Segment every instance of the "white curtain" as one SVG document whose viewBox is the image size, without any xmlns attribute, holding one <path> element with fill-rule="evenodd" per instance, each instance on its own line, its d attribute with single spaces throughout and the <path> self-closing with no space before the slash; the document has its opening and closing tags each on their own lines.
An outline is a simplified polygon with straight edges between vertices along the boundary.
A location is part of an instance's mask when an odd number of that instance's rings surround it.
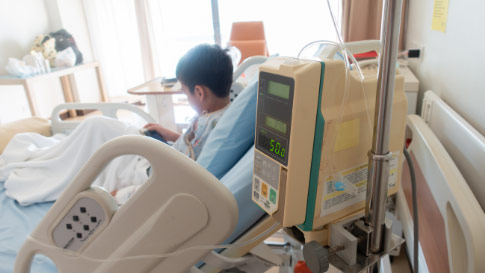
<svg viewBox="0 0 485 273">
<path fill-rule="evenodd" d="M 143 68 L 139 33 L 138 31 L 134 1 L 132 0 L 83 0 L 83 2 L 91 43 L 93 50 L 94 59 L 100 62 L 105 80 L 108 93 L 110 97 L 127 96 L 127 89 L 144 82 Z"/>
<path fill-rule="evenodd" d="M 174 77 L 177 61 L 191 48 L 200 43 L 214 43 L 214 32 L 212 18 L 211 1 L 185 0 L 83 0 L 94 57 L 102 66 L 108 91 L 110 96 L 125 96 L 128 88 L 135 86 L 154 76 Z M 336 35 L 327 6 L 326 0 L 303 0 L 299 1 L 289 0 L 247 0 L 243 1 L 233 0 L 219 0 L 220 23 L 223 46 L 228 43 L 232 22 L 257 20 L 264 22 L 266 37 L 270 53 L 288 56 L 296 56 L 301 48 L 311 41 L 324 39 L 336 41 Z M 331 0 L 339 23 L 341 11 L 337 0 Z"/>
<path fill-rule="evenodd" d="M 219 10 L 222 41 L 223 45 L 228 43 L 230 35 L 232 23 L 242 21 L 263 21 L 268 48 L 270 55 L 290 56 L 295 57 L 299 52 L 301 48 L 312 41 L 325 39 L 336 41 L 336 35 L 328 8 L 327 0 L 301 0 L 297 1 L 293 0 L 247 0 L 243 1 L 235 0 L 219 0 Z M 340 16 L 339 1 L 331 0 L 332 8 L 338 23 Z"/>
<path fill-rule="evenodd" d="M 153 40 L 153 60 L 155 68 L 155 74 L 159 76 L 170 77 L 175 77 L 175 69 L 179 59 L 191 48 L 202 43 L 214 43 L 214 34 L 212 22 L 211 1 L 191 0 L 179 0 L 175 1 L 169 0 L 139 0 L 147 2 L 147 10 L 148 34 Z"/>
</svg>

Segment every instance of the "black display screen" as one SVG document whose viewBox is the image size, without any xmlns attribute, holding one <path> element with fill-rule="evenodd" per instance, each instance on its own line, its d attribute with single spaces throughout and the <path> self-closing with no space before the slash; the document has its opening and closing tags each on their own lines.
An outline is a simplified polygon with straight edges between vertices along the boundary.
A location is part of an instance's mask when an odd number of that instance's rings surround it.
<svg viewBox="0 0 485 273">
<path fill-rule="evenodd" d="M 268 81 L 268 85 L 267 89 L 268 93 L 269 94 L 285 99 L 289 99 L 290 93 L 290 86 L 286 84 L 283 84 L 278 82 L 272 81 Z"/>
<path fill-rule="evenodd" d="M 257 121 L 256 148 L 277 161 L 287 166 L 289 153 L 289 146 L 291 130 L 291 123 L 294 89 L 294 79 L 280 75 L 261 71 L 259 79 L 258 99 L 257 112 Z"/>
<path fill-rule="evenodd" d="M 262 148 L 268 152 L 275 157 L 279 158 L 285 162 L 287 162 L 287 141 L 278 137 L 263 129 L 260 129 L 258 137 L 258 143 L 260 148 Z"/>
<path fill-rule="evenodd" d="M 287 130 L 287 124 L 283 122 L 273 118 L 269 116 L 266 116 L 265 119 L 265 125 L 283 134 L 286 134 Z"/>
</svg>

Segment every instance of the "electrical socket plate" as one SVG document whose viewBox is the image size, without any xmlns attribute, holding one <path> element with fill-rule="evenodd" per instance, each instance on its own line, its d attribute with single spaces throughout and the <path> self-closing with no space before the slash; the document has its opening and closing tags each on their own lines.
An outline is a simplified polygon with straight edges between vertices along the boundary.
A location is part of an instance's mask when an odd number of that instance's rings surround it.
<svg viewBox="0 0 485 273">
<path fill-rule="evenodd" d="M 419 61 L 421 62 L 423 59 L 424 53 L 424 49 L 425 49 L 423 45 L 419 43 L 414 41 L 410 41 L 408 44 L 407 50 L 411 50 L 416 49 L 420 50 L 420 53 L 419 58 L 408 58 L 409 63 L 410 62 L 414 62 Z"/>
</svg>

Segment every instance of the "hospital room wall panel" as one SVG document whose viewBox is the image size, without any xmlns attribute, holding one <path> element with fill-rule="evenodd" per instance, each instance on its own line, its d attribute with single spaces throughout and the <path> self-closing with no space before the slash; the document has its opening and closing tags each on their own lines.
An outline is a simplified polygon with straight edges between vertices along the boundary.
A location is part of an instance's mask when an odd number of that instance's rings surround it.
<svg viewBox="0 0 485 273">
<path fill-rule="evenodd" d="M 5 123 L 19 119 L 30 117 L 30 111 L 26 96 L 22 86 L 10 86 L 6 87 L 0 87 L 0 124 Z M 13 116 L 12 113 L 16 113 Z"/>
<path fill-rule="evenodd" d="M 51 80 L 39 81 L 35 81 L 31 83 L 31 87 L 33 99 L 37 104 L 39 116 L 45 118 L 50 117 L 53 108 L 59 104 L 64 103 L 64 99 L 63 92 L 61 86 L 60 81 L 53 79 Z"/>
<path fill-rule="evenodd" d="M 420 81 L 420 88 L 417 108 L 419 112 L 422 106 L 422 100 L 425 91 L 432 90 L 436 93 L 476 129 L 485 136 L 485 108 L 483 104 L 485 100 L 485 80 L 483 76 L 485 56 L 481 53 L 485 45 L 485 37 L 482 32 L 485 24 L 485 18 L 482 13 L 485 8 L 485 2 L 473 0 L 449 0 L 448 15 L 445 33 L 431 30 L 434 1 L 410 0 L 407 27 L 406 48 L 424 47 L 424 54 L 420 60 L 410 60 L 409 65 L 411 69 Z"/>
<path fill-rule="evenodd" d="M 40 34 L 44 34 L 64 28 L 74 36 L 79 49 L 82 53 L 85 62 L 93 61 L 93 56 L 83 6 L 81 0 L 51 0 L 47 1 L 29 0 L 11 1 L 1 0 L 0 5 L 0 74 L 7 74 L 5 67 L 9 57 L 20 59 L 29 52 L 35 37 Z M 26 97 L 21 86 L 0 86 L 0 123 L 16 120 L 30 116 Z M 58 81 L 52 79 L 32 83 L 33 96 L 39 109 L 39 117 L 49 117 L 53 107 L 63 102 L 62 90 Z M 75 98 L 81 102 L 100 102 L 99 90 L 95 70 L 78 72 L 72 77 L 77 87 L 73 90 Z"/>
<path fill-rule="evenodd" d="M 22 58 L 25 54 L 29 52 L 35 36 L 41 33 L 46 33 L 49 29 L 49 16 L 44 1 L 32 0 L 24 0 L 14 1 L 0 0 L 0 74 L 6 73 L 5 67 L 9 57 Z"/>
<path fill-rule="evenodd" d="M 20 59 L 29 52 L 36 35 L 48 32 L 50 28 L 50 23 L 49 16 L 45 1 L 29 0 L 9 1 L 3 0 L 0 3 L 0 74 L 7 74 L 5 68 L 9 57 Z M 0 124 L 18 119 L 28 117 L 30 113 L 24 91 L 21 86 L 0 86 Z"/>
</svg>

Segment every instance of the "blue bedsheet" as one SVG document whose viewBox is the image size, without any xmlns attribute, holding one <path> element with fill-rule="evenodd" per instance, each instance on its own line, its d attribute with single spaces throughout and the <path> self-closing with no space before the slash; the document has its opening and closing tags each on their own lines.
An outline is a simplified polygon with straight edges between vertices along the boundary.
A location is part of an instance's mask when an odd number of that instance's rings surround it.
<svg viewBox="0 0 485 273">
<path fill-rule="evenodd" d="M 4 183 L 0 181 L 0 273 L 9 273 L 13 272 L 14 264 L 16 256 L 25 239 L 35 228 L 54 202 L 42 203 L 24 207 L 19 205 L 17 202 L 5 195 Z M 32 264 L 31 273 L 53 273 L 58 271 L 52 261 L 41 255 L 36 255 Z"/>
</svg>

